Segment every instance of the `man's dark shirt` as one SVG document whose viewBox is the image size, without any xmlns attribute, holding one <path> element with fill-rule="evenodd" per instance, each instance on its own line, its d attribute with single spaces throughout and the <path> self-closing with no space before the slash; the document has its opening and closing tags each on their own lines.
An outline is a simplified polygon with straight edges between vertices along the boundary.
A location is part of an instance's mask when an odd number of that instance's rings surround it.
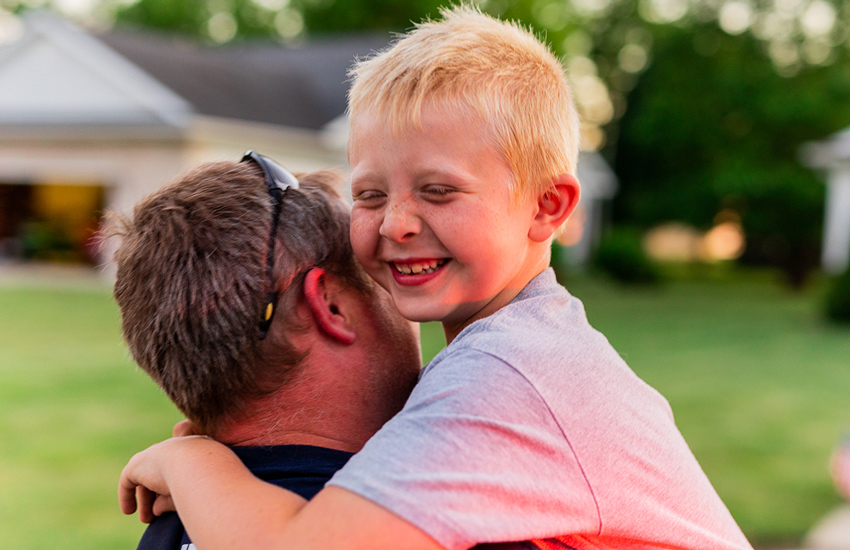
<svg viewBox="0 0 850 550">
<path fill-rule="evenodd" d="M 282 445 L 263 447 L 232 447 L 233 451 L 256 477 L 294 492 L 308 500 L 317 494 L 336 471 L 342 467 L 352 455 L 352 453 L 319 447 L 304 445 Z M 138 546 L 138 550 L 187 550 L 191 543 L 179 518 L 176 513 L 167 513 L 156 518 L 145 531 Z"/>
</svg>

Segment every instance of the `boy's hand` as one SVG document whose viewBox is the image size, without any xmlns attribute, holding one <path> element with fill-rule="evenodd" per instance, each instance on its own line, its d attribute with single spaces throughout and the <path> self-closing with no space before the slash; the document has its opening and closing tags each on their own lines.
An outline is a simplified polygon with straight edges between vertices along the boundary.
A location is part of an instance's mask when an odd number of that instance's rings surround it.
<svg viewBox="0 0 850 550">
<path fill-rule="evenodd" d="M 186 419 L 175 424 L 172 436 L 175 437 L 181 437 L 195 435 L 207 435 L 199 426 L 190 420 Z"/>
<path fill-rule="evenodd" d="M 118 492 L 119 502 L 122 512 L 126 514 L 133 514 L 138 508 L 140 520 L 145 523 L 150 523 L 154 517 L 175 509 L 167 482 L 166 469 L 171 460 L 176 460 L 181 450 L 202 446 L 207 444 L 220 445 L 204 436 L 189 436 L 169 439 L 156 444 L 133 456 L 121 473 Z"/>
</svg>

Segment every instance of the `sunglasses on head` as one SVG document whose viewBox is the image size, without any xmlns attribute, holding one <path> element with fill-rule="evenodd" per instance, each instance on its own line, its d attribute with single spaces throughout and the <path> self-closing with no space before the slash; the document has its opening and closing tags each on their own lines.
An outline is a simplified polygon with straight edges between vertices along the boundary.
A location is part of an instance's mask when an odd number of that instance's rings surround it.
<svg viewBox="0 0 850 550">
<path fill-rule="evenodd" d="M 276 234 L 283 198 L 289 188 L 298 189 L 300 184 L 293 174 L 276 162 L 249 149 L 243 156 L 240 162 L 254 162 L 261 168 L 268 191 L 272 199 L 272 222 L 270 231 L 266 266 L 270 289 L 266 296 L 264 301 L 262 317 L 259 323 L 259 336 L 260 340 L 264 339 L 271 324 L 277 303 L 278 295 L 274 278 L 274 253 L 276 238 Z"/>
</svg>

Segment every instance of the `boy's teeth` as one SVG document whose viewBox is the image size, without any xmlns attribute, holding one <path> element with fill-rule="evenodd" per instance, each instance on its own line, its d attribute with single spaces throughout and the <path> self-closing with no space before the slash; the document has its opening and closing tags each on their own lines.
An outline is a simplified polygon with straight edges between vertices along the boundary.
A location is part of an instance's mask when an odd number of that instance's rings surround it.
<svg viewBox="0 0 850 550">
<path fill-rule="evenodd" d="M 445 260 L 432 260 L 427 262 L 421 262 L 406 264 L 393 263 L 396 270 L 400 273 L 407 275 L 414 275 L 426 273 L 430 273 L 434 271 L 445 263 Z"/>
</svg>

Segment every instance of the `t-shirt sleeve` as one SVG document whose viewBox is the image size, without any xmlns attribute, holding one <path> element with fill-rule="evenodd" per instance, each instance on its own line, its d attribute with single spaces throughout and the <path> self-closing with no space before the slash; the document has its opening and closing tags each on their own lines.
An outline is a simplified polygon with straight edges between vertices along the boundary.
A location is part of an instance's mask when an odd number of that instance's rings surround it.
<svg viewBox="0 0 850 550">
<path fill-rule="evenodd" d="M 466 349 L 451 354 L 424 374 L 403 410 L 383 427 L 329 482 L 365 497 L 420 528 L 449 549 L 467 548 L 481 542 L 496 542 L 543 538 L 565 533 L 598 533 L 599 515 L 591 490 L 568 440 L 537 391 L 519 372 L 495 357 L 481 351 Z"/>
</svg>

